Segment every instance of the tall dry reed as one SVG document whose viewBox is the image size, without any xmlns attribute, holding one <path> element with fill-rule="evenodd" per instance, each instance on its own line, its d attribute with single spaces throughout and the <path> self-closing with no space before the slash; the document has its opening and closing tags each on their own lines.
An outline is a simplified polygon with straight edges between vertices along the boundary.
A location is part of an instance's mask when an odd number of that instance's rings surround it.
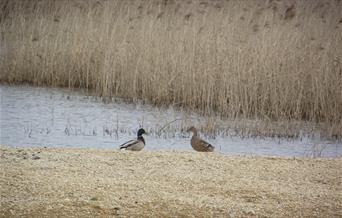
<svg viewBox="0 0 342 218">
<path fill-rule="evenodd" d="M 332 135 L 342 136 L 342 2 L 335 0 L 270 0 L 266 1 L 180 0 L 72 0 L 0 0 L 0 21 L 1 35 L 0 58 L 0 81 L 12 83 L 28 82 L 37 85 L 44 85 L 78 87 L 94 90 L 97 94 L 106 97 L 123 97 L 130 100 L 143 99 L 156 105 L 177 105 L 209 115 L 215 113 L 228 117 L 259 118 L 266 120 L 306 120 L 329 124 Z"/>
</svg>

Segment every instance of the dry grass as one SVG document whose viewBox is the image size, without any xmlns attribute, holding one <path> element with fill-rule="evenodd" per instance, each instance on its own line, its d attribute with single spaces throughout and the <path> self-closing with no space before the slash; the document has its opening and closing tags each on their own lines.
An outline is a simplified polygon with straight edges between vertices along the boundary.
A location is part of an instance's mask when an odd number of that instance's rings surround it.
<svg viewBox="0 0 342 218">
<path fill-rule="evenodd" d="M 0 181 L 0 217 L 92 217 L 96 216 L 143 217 L 330 217 L 340 217 L 342 210 L 341 158 L 333 159 L 280 158 L 270 157 L 238 156 L 189 152 L 122 152 L 115 150 L 48 148 L 13 148 L 0 146 L 0 164 L 1 168 Z"/>
<path fill-rule="evenodd" d="M 0 81 L 12 83 L 28 82 L 37 85 L 44 85 L 78 87 L 94 90 L 98 95 L 105 97 L 123 97 L 130 100 L 143 99 L 156 105 L 177 105 L 209 115 L 216 113 L 226 117 L 259 118 L 265 120 L 308 120 L 326 124 L 328 136 L 342 136 L 342 30 L 342 2 L 337 0 L 259 1 L 250 0 L 242 1 L 227 1 L 139 0 L 125 1 L 87 0 L 61 1 L 45 0 L 0 0 L 1 51 L 0 56 Z"/>
</svg>

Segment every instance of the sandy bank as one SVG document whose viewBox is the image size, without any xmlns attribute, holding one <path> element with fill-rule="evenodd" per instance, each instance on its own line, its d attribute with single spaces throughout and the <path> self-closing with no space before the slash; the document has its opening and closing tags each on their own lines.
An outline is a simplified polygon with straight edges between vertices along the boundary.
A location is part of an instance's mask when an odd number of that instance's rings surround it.
<svg viewBox="0 0 342 218">
<path fill-rule="evenodd" d="M 339 217 L 342 213 L 342 183 L 341 171 L 342 159 L 323 159 L 285 158 L 242 156 L 225 156 L 227 155 L 189 152 L 134 152 L 98 149 L 50 148 L 12 148 L 0 145 L 0 192 L 1 198 L 0 217 L 83 217 L 106 216 L 160 217 L 164 216 L 199 217 L 297 217 L 301 216 L 312 217 Z"/>
</svg>

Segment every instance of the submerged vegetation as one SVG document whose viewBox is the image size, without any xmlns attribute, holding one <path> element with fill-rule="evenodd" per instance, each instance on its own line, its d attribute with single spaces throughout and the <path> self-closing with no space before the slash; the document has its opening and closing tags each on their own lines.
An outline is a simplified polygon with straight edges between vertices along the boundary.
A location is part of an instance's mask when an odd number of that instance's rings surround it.
<svg viewBox="0 0 342 218">
<path fill-rule="evenodd" d="M 300 1 L 259 1 L 249 0 L 243 1 L 147 0 L 118 1 L 94 0 L 55 1 L 51 0 L 0 0 L 0 7 L 0 82 L 18 83 L 88 89 L 105 98 L 120 97 L 133 101 L 140 99 L 155 105 L 170 105 L 179 106 L 208 115 L 218 114 L 223 117 L 238 118 L 257 118 L 266 122 L 309 121 L 318 123 L 324 135 L 333 138 L 342 138 L 342 30 L 342 2 L 329 0 Z"/>
</svg>

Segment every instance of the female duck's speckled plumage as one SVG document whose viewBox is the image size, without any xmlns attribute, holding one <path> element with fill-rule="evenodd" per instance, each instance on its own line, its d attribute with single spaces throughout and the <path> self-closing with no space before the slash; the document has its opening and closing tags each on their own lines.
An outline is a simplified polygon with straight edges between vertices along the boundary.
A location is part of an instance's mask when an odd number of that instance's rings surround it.
<svg viewBox="0 0 342 218">
<path fill-rule="evenodd" d="M 120 150 L 123 149 L 125 150 L 138 151 L 142 150 L 145 146 L 145 141 L 142 135 L 146 133 L 144 129 L 139 129 L 137 136 L 137 139 L 131 140 L 121 145 L 120 146 Z"/>
<path fill-rule="evenodd" d="M 197 129 L 195 127 L 191 127 L 186 131 L 191 132 L 189 131 L 193 132 L 193 135 L 191 139 L 191 145 L 194 150 L 201 152 L 213 152 L 215 148 L 214 146 L 198 137 Z"/>
</svg>

